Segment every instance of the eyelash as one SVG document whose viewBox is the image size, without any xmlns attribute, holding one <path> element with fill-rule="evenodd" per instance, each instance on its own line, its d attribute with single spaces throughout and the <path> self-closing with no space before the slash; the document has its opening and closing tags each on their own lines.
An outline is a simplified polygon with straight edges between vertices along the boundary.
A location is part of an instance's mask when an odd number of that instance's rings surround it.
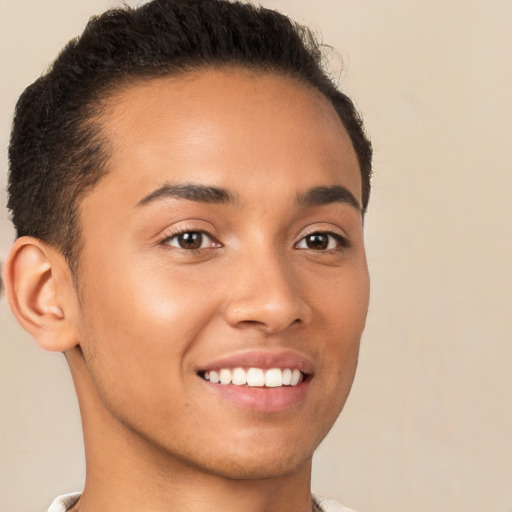
<svg viewBox="0 0 512 512">
<path fill-rule="evenodd" d="M 174 247 L 174 248 L 189 252 L 197 252 L 209 248 L 209 247 L 202 247 L 205 237 L 210 240 L 210 247 L 215 247 L 222 247 L 222 243 L 221 245 L 213 236 L 206 232 L 202 230 L 187 229 L 183 229 L 170 235 L 166 237 L 162 240 L 161 244 L 165 246 Z M 173 239 L 177 240 L 179 245 L 179 237 L 182 237 L 187 234 L 192 235 L 201 235 L 201 246 L 197 248 L 189 248 L 181 247 L 178 245 L 174 245 L 170 243 Z"/>
<path fill-rule="evenodd" d="M 167 236 L 162 240 L 161 244 L 165 246 L 172 247 L 191 253 L 195 253 L 208 248 L 218 248 L 223 247 L 221 243 L 217 241 L 214 237 L 205 231 L 189 229 L 184 229 Z M 319 230 L 307 234 L 298 242 L 293 247 L 300 250 L 307 249 L 317 252 L 322 252 L 341 251 L 350 247 L 350 243 L 348 239 L 337 233 Z M 179 238 L 185 235 L 200 235 L 200 247 L 187 248 L 171 244 L 172 240 L 176 239 L 179 245 Z M 309 237 L 327 237 L 327 247 L 318 248 L 312 247 L 300 247 L 301 244 L 306 244 Z M 203 247 L 205 237 L 210 240 L 208 247 Z M 334 242 L 335 247 L 331 247 Z"/>
<path fill-rule="evenodd" d="M 301 249 L 307 249 L 312 250 L 316 252 L 341 251 L 350 247 L 350 243 L 348 239 L 339 234 L 334 232 L 324 231 L 319 230 L 306 234 L 295 246 L 296 248 L 300 248 L 298 244 L 307 243 L 308 237 L 321 236 L 325 236 L 329 238 L 328 245 L 325 249 L 321 249 L 309 247 L 301 247 Z M 336 247 L 329 247 L 331 244 L 333 240 Z"/>
</svg>

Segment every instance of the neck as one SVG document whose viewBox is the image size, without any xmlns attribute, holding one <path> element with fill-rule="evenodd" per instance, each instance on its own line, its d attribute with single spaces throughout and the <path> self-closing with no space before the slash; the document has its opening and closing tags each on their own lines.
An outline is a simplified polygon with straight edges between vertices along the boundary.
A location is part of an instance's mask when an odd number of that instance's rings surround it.
<svg viewBox="0 0 512 512">
<path fill-rule="evenodd" d="M 143 510 L 150 512 L 166 512 L 173 510 L 200 512 L 298 512 L 311 512 L 310 482 L 311 476 L 311 458 L 293 471 L 269 478 L 255 479 L 233 479 L 196 467 L 185 461 L 179 460 L 144 437 L 132 431 L 116 419 L 105 409 L 93 385 L 87 377 L 87 369 L 82 365 L 70 364 L 79 400 L 83 426 L 86 458 L 86 481 L 82 496 L 72 511 L 89 512 L 100 510 L 104 512 L 133 512 Z M 77 356 L 67 354 L 69 360 Z"/>
</svg>

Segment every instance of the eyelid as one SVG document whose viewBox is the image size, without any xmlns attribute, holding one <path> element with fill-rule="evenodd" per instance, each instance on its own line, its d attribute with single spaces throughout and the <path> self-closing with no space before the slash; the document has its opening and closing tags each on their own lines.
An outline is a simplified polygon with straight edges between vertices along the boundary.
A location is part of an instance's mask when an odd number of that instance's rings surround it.
<svg viewBox="0 0 512 512">
<path fill-rule="evenodd" d="M 317 225 L 312 225 L 305 229 L 301 235 L 299 240 L 294 244 L 294 248 L 295 247 L 309 236 L 316 234 L 322 234 L 330 236 L 336 239 L 339 245 L 340 246 L 336 248 L 339 250 L 347 249 L 351 247 L 351 243 L 349 238 L 341 229 L 331 224 L 325 225 L 327 224 L 315 224 Z M 337 249 L 324 249 L 323 252 L 331 251 Z"/>
<path fill-rule="evenodd" d="M 301 238 L 294 246 L 298 249 L 317 250 L 320 252 L 324 252 L 348 248 L 349 246 L 348 240 L 344 237 L 338 234 L 338 233 L 322 231 L 315 231 L 308 234 Z M 324 235 L 333 239 L 336 241 L 337 247 L 328 247 L 325 249 L 316 249 L 308 247 L 300 247 L 299 245 L 303 243 L 309 236 L 316 235 L 314 234 Z"/>
<path fill-rule="evenodd" d="M 161 243 L 164 245 L 191 252 L 198 251 L 203 249 L 221 247 L 220 243 L 216 241 L 214 237 L 208 233 L 204 231 L 194 230 L 184 230 L 184 231 L 171 235 L 165 238 Z M 170 243 L 171 240 L 176 239 L 180 236 L 187 233 L 197 233 L 210 240 L 210 242 L 207 247 L 200 247 L 196 249 L 187 249 L 178 245 L 174 245 Z"/>
<path fill-rule="evenodd" d="M 186 233 L 200 233 L 210 239 L 212 243 L 211 247 L 223 247 L 223 244 L 219 241 L 218 236 L 212 234 L 213 228 L 209 229 L 197 224 L 204 224 L 204 222 L 197 223 L 195 222 L 187 222 L 185 223 L 181 223 L 177 226 L 170 227 L 163 231 L 158 240 L 159 245 L 173 248 L 184 251 L 198 251 L 210 248 L 208 247 L 189 250 L 171 245 L 165 242 Z"/>
</svg>

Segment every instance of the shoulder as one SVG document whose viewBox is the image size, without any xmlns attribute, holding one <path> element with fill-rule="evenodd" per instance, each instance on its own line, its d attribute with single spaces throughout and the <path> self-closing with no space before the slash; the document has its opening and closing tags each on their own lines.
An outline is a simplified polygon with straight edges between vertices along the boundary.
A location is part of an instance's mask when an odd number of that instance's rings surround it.
<svg viewBox="0 0 512 512">
<path fill-rule="evenodd" d="M 332 499 L 325 498 L 313 493 L 312 495 L 313 501 L 319 510 L 321 512 L 355 512 L 354 510 L 344 506 L 337 502 L 336 500 Z"/>
</svg>

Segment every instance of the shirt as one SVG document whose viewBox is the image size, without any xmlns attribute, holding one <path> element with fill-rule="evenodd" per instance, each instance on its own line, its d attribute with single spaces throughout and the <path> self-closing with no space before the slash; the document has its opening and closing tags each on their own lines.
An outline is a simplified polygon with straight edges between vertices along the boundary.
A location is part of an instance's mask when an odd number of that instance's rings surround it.
<svg viewBox="0 0 512 512">
<path fill-rule="evenodd" d="M 314 494 L 312 494 L 313 503 L 316 505 L 316 509 L 322 512 L 356 512 L 351 509 L 345 507 L 337 502 L 336 500 L 324 498 Z M 81 494 L 82 493 L 72 493 L 57 497 L 49 507 L 48 512 L 65 512 L 73 506 L 78 500 Z"/>
</svg>

